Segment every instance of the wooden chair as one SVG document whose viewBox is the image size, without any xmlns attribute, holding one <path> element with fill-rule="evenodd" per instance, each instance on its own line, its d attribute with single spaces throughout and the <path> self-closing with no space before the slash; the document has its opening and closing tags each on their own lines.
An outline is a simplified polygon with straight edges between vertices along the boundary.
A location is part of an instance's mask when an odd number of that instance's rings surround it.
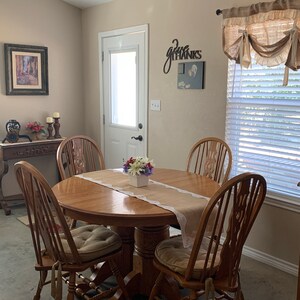
<svg viewBox="0 0 300 300">
<path fill-rule="evenodd" d="M 156 296 L 159 295 L 160 286 L 167 281 L 171 282 L 175 280 L 179 286 L 186 288 L 189 296 L 181 297 L 178 288 L 178 299 L 186 299 L 194 300 L 205 293 L 208 299 L 209 294 L 215 293 L 220 296 L 212 299 L 233 299 L 240 300 L 244 299 L 240 284 L 239 271 L 240 262 L 243 246 L 264 200 L 266 192 L 266 181 L 261 175 L 246 173 L 237 176 L 231 179 L 220 188 L 210 200 L 205 210 L 200 219 L 194 243 L 191 248 L 184 248 L 182 244 L 182 240 L 181 236 L 168 239 L 163 241 L 156 247 L 155 254 L 154 265 L 160 272 L 151 292 L 150 300 L 157 299 Z"/>
<path fill-rule="evenodd" d="M 44 285 L 51 282 L 52 288 L 52 296 L 56 299 L 62 299 L 62 280 L 68 284 L 68 289 L 67 300 L 73 300 L 75 294 L 86 299 L 100 299 L 111 296 L 117 291 L 118 287 L 102 292 L 96 287 L 94 283 L 85 278 L 81 284 L 77 285 L 76 274 L 83 279 L 81 272 L 87 269 L 96 267 L 97 264 L 104 261 L 108 261 L 111 267 L 111 271 L 115 275 L 118 285 L 129 300 L 123 279 L 113 259 L 122 251 L 122 242 L 120 237 L 115 233 L 106 227 L 98 225 L 87 225 L 71 230 L 69 228 L 56 198 L 51 188 L 44 177 L 37 169 L 27 162 L 22 161 L 15 164 L 15 170 L 16 176 L 24 197 L 26 205 L 33 244 L 36 257 L 35 269 L 40 272 L 40 278 L 34 300 L 40 299 L 41 292 Z M 93 289 L 98 293 L 97 298 L 89 298 L 85 291 Z M 46 282 L 47 274 L 52 269 L 52 277 L 51 281 Z M 57 269 L 57 278 L 55 279 L 55 269 Z"/>
<path fill-rule="evenodd" d="M 212 179 L 217 182 L 221 185 L 228 180 L 228 179 L 232 164 L 232 155 L 231 150 L 227 144 L 222 140 L 218 138 L 212 137 L 208 137 L 198 141 L 198 142 L 193 145 L 189 153 L 187 163 L 187 171 L 206 176 Z"/>
<path fill-rule="evenodd" d="M 62 180 L 81 173 L 105 169 L 104 159 L 101 151 L 94 140 L 89 137 L 81 135 L 77 135 L 65 139 L 59 146 L 57 151 L 56 158 L 59 172 Z"/>
<path fill-rule="evenodd" d="M 87 172 L 105 169 L 105 165 L 103 156 L 101 151 L 94 140 L 89 137 L 81 135 L 77 135 L 64 139 L 66 140 L 62 141 L 57 150 L 56 157 L 57 164 L 60 176 L 62 180 L 66 179 L 75 175 L 81 174 Z M 75 228 L 77 221 L 75 220 L 70 220 L 70 229 Z"/>
</svg>

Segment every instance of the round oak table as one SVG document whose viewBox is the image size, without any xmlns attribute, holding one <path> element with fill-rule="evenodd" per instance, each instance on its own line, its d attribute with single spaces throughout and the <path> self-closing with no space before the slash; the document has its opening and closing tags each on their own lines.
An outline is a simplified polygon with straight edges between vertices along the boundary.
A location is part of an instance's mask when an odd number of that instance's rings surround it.
<svg viewBox="0 0 300 300">
<path fill-rule="evenodd" d="M 149 295 L 158 273 L 152 264 L 155 248 L 159 242 L 169 237 L 169 224 L 178 224 L 175 215 L 170 211 L 149 203 L 127 195 L 96 183 L 77 177 L 71 177 L 56 184 L 53 188 L 55 194 L 66 215 L 77 220 L 81 220 L 91 223 L 108 225 L 121 236 L 123 243 L 123 252 L 122 257 L 118 263 L 121 271 L 125 278 L 125 282 L 131 295 L 138 294 Z M 195 174 L 177 170 L 155 168 L 151 179 L 171 186 L 208 197 L 211 197 L 220 187 L 216 182 L 204 176 L 200 176 Z M 91 279 L 99 283 L 107 274 L 102 270 L 97 274 L 93 274 Z M 169 291 L 170 300 L 178 297 L 172 294 L 172 290 L 166 282 L 165 288 Z M 117 293 L 113 299 L 122 299 L 122 295 Z M 133 261 L 135 251 L 137 258 Z"/>
</svg>

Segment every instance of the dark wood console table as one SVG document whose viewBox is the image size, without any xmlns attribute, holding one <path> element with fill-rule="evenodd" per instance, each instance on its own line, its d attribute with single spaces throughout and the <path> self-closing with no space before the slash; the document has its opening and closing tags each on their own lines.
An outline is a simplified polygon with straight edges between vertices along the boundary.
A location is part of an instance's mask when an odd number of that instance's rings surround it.
<svg viewBox="0 0 300 300">
<path fill-rule="evenodd" d="M 2 181 L 3 177 L 7 174 L 9 169 L 8 162 L 10 160 L 22 160 L 26 158 L 32 157 L 36 157 L 48 155 L 55 155 L 58 147 L 61 142 L 63 138 L 60 139 L 40 140 L 29 142 L 7 143 L 0 143 L 0 163 L 2 164 L 0 174 L 0 206 L 4 211 L 6 215 L 10 215 L 11 211 L 7 204 L 7 201 L 14 200 L 16 199 L 13 197 L 4 197 L 3 192 L 2 185 Z"/>
</svg>

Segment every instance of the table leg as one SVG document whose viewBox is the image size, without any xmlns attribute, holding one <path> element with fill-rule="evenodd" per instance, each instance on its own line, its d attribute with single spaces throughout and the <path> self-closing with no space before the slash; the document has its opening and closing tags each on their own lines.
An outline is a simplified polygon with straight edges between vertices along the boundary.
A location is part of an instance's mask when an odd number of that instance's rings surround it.
<svg viewBox="0 0 300 300">
<path fill-rule="evenodd" d="M 156 278 L 159 272 L 154 268 L 153 261 L 155 249 L 158 243 L 163 240 L 169 238 L 169 225 L 164 226 L 150 227 L 142 227 L 136 228 L 135 233 L 135 245 L 136 251 L 140 259 L 140 270 L 141 274 L 140 293 L 144 295 L 150 295 L 151 290 Z"/>
<path fill-rule="evenodd" d="M 123 241 L 123 252 L 120 261 L 116 261 L 121 270 L 121 274 L 128 274 L 124 279 L 128 292 L 131 297 L 138 294 L 142 295 L 149 296 L 157 276 L 158 276 L 158 272 L 153 264 L 154 253 L 156 247 L 159 242 L 169 237 L 169 225 L 164 226 L 148 227 L 143 227 L 135 228 L 134 237 L 135 242 L 136 258 L 134 265 L 134 269 L 132 269 L 133 263 L 133 228 L 116 227 L 112 227 L 112 230 L 116 231 L 121 237 Z M 168 299 L 177 300 L 179 299 L 177 292 L 174 289 L 174 284 L 166 280 L 163 285 L 162 294 L 168 295 Z M 116 294 L 110 300 L 124 300 L 121 290 L 118 290 Z"/>
<path fill-rule="evenodd" d="M 3 194 L 2 184 L 2 180 L 4 176 L 8 173 L 8 165 L 6 161 L 4 161 L 3 164 L 3 168 L 1 169 L 0 178 L 0 208 L 4 209 L 5 215 L 10 215 L 11 213 L 11 211 L 7 204 L 7 203 Z"/>
<path fill-rule="evenodd" d="M 142 227 L 136 228 L 135 235 L 135 245 L 136 251 L 140 259 L 140 271 L 141 275 L 140 280 L 140 294 L 150 296 L 151 291 L 155 281 L 158 275 L 158 271 L 153 264 L 153 260 L 156 246 L 163 240 L 169 238 L 169 225 L 164 226 L 150 227 Z M 163 295 L 167 296 L 167 299 L 178 300 L 181 298 L 179 293 L 178 284 L 174 283 L 174 281 L 167 279 L 165 279 L 160 289 Z"/>
<path fill-rule="evenodd" d="M 133 263 L 134 241 L 134 227 L 123 227 L 111 226 L 111 228 L 114 232 L 118 233 L 122 240 L 123 248 L 122 253 L 120 257 L 116 259 L 116 262 L 120 269 L 122 275 L 125 276 L 130 273 L 133 269 Z"/>
<path fill-rule="evenodd" d="M 134 270 L 127 275 L 124 280 L 125 280 L 126 287 L 131 297 L 135 295 L 140 294 L 149 296 L 153 285 L 158 273 L 154 266 L 152 262 L 154 255 L 154 251 L 157 244 L 161 241 L 169 237 L 169 226 L 158 226 L 156 227 L 140 227 L 135 229 L 135 248 L 137 256 L 135 261 Z M 124 299 L 122 293 L 119 289 L 118 292 L 110 300 L 115 300 Z M 123 262 L 126 260 L 124 258 Z"/>
</svg>

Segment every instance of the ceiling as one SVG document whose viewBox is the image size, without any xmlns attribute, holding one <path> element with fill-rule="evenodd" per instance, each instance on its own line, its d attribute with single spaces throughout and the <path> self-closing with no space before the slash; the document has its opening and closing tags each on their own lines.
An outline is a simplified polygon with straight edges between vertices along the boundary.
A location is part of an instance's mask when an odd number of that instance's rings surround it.
<svg viewBox="0 0 300 300">
<path fill-rule="evenodd" d="M 105 3 L 112 1 L 113 0 L 61 0 L 63 1 L 81 9 L 82 9 L 94 6 Z"/>
</svg>

